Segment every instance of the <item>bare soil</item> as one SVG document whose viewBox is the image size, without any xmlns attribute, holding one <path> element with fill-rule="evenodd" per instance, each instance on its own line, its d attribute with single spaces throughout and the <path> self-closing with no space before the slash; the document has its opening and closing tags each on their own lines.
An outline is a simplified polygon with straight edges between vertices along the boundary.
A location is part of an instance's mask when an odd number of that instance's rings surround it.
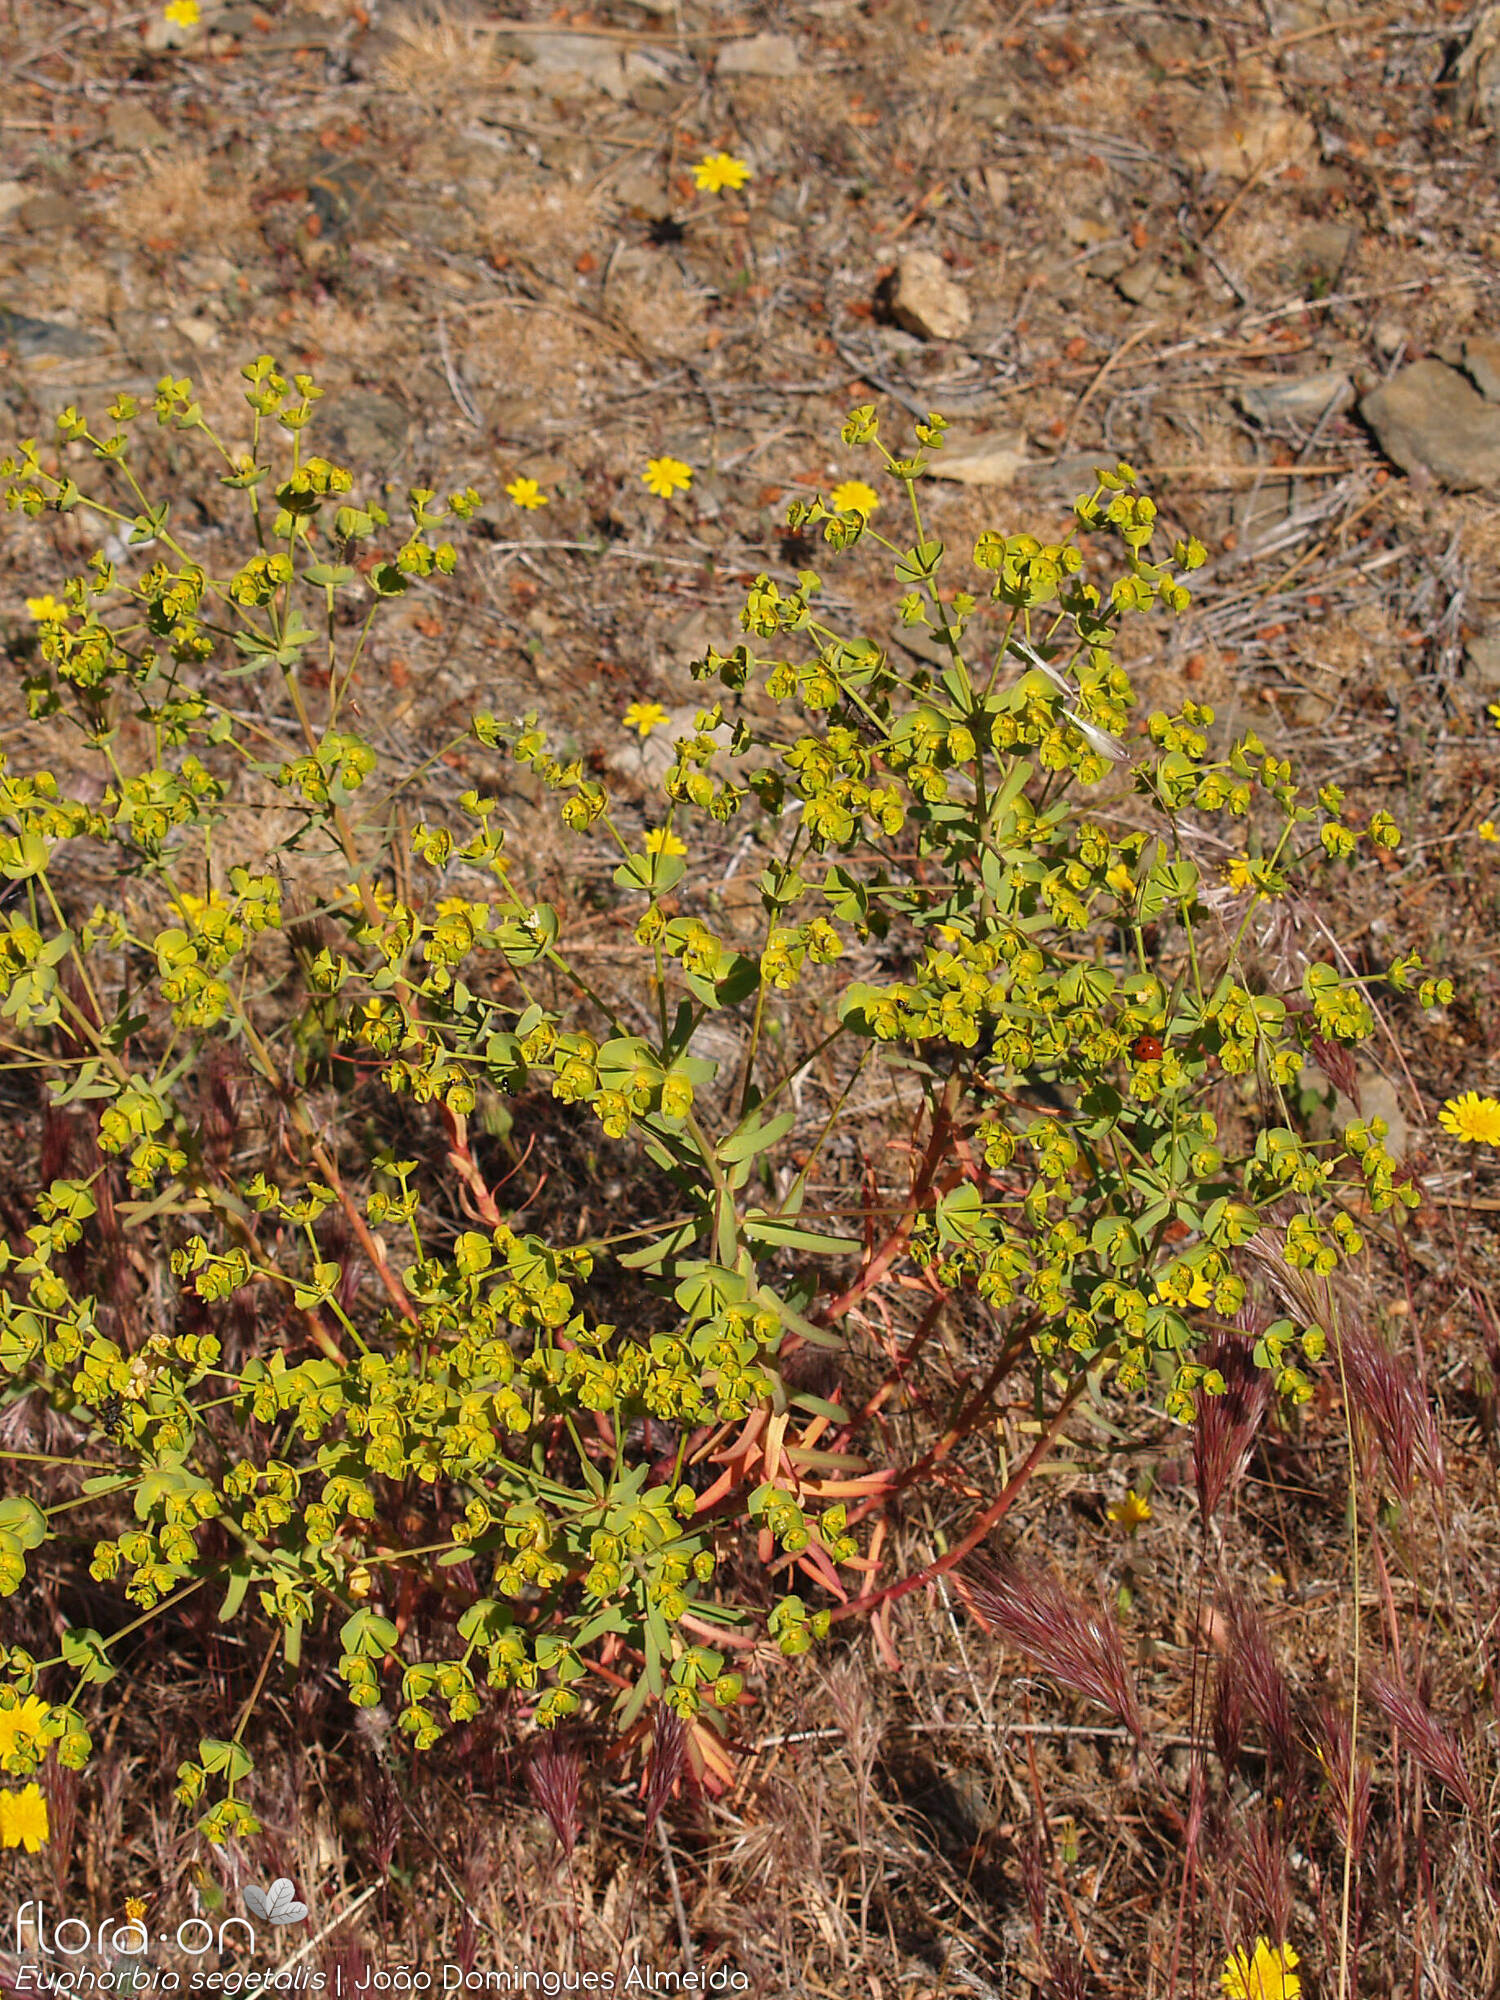
<svg viewBox="0 0 1500 2000">
<path fill-rule="evenodd" d="M 1500 815 L 1500 517 L 1492 490 L 1462 492 L 1384 459 L 1357 404 L 1413 361 L 1500 336 L 1500 204 L 1495 141 L 1461 55 L 1492 24 L 1460 1 L 1344 11 L 1310 0 L 1241 5 L 986 6 L 979 0 L 806 0 L 801 7 L 670 0 L 569 9 L 228 4 L 170 41 L 159 15 L 81 0 L 6 0 L 0 35 L 0 426 L 44 436 L 55 408 L 190 374 L 234 438 L 240 363 L 270 350 L 328 391 L 315 438 L 378 485 L 478 486 L 488 500 L 460 575 L 393 607 L 359 725 L 397 765 L 449 752 L 473 709 L 530 710 L 628 786 L 618 719 L 631 699 L 692 706 L 688 660 L 736 640 L 744 583 L 820 557 L 785 531 L 786 504 L 870 471 L 837 443 L 848 407 L 874 400 L 892 431 L 929 407 L 1023 459 L 1006 485 L 925 482 L 928 529 L 960 549 L 987 527 L 1053 538 L 1094 465 L 1128 458 L 1158 499 L 1166 527 L 1209 548 L 1193 611 L 1130 660 L 1148 704 L 1194 696 L 1406 829 L 1400 853 L 1352 881 L 1324 942 L 1362 970 L 1415 947 L 1456 982 L 1453 1008 L 1391 1016 L 1362 1091 L 1395 1125 L 1427 1201 L 1410 1230 L 1372 1229 L 1363 1307 L 1416 1362 L 1440 1416 L 1448 1481 L 1383 1520 L 1376 1574 L 1351 1575 L 1345 1431 L 1336 1393 L 1267 1423 L 1226 1513 L 1199 1521 L 1188 1439 L 1145 1416 L 1080 1418 L 1009 1525 L 1008 1543 L 1118 1605 L 1151 1721 L 1149 1749 L 1004 1651 L 946 1590 L 906 1598 L 891 1619 L 892 1656 L 862 1630 L 769 1688 L 722 1796 L 678 1798 L 646 1851 L 634 1769 L 599 1755 L 585 1778 L 585 1833 L 566 1871 L 507 1744 L 490 1739 L 397 1783 L 397 1752 L 364 1729 L 298 1747 L 290 1696 L 285 1796 L 262 1801 L 271 1864 L 316 1881 L 325 1910 L 384 1885 L 313 1957 L 351 1977 L 378 1952 L 491 1965 L 611 1965 L 629 1935 L 661 1965 L 740 1966 L 763 1995 L 1210 1994 L 1231 1945 L 1287 1926 L 1312 1996 L 1338 1993 L 1339 1832 L 1329 1807 L 1285 1802 L 1252 1690 L 1234 1783 L 1203 1780 L 1213 1685 L 1249 1673 L 1218 1607 L 1240 1590 L 1280 1666 L 1309 1745 L 1321 1696 L 1347 1701 L 1355 1638 L 1462 1742 L 1478 1807 L 1457 1804 L 1383 1715 L 1361 1727 L 1374 1788 L 1350 1994 L 1500 1993 L 1493 1895 L 1500 1519 L 1495 1509 L 1500 1173 L 1432 1123 L 1445 1095 L 1498 1088 L 1500 852 L 1478 829 Z M 192 1886 L 193 1841 L 147 1797 L 176 1725 L 115 1714 L 124 1752 L 80 1810 L 68 1894 L 109 1906 L 147 1879 L 169 1901 Z M 1027 1438 L 1023 1402 L 948 1482 L 909 1502 L 892 1533 L 913 1568 L 955 1539 Z M 87 520 L 0 527 L 0 631 L 95 545 Z M 968 304 L 958 339 L 915 334 L 893 310 L 904 256 L 934 252 Z M 188 1629 L 164 1666 L 200 1719 L 243 1696 L 241 1663 L 210 1635 Z M 889 599 L 859 562 L 823 568 L 854 629 Z M 193 489 L 206 561 L 231 554 L 228 505 L 208 482 Z M 753 169 L 742 193 L 697 191 L 692 164 L 723 148 Z M 663 454 L 693 466 L 688 495 L 656 500 L 640 474 Z M 972 1376 L 971 1330 L 952 1327 L 938 1367 L 956 1395 Z M 1104 1510 L 1150 1483 L 1152 1518 L 1129 1536 Z M 503 496 L 517 474 L 538 479 L 550 504 L 526 513 Z M 1361 1468 L 1362 1510 L 1390 1509 L 1373 1455 Z"/>
</svg>

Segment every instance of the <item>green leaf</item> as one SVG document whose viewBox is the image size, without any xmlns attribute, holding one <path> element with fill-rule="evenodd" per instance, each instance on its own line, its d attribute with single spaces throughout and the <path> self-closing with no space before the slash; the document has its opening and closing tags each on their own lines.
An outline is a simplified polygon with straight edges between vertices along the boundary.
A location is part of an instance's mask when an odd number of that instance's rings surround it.
<svg viewBox="0 0 1500 2000">
<path fill-rule="evenodd" d="M 700 1226 L 695 1220 L 683 1223 L 639 1249 L 617 1255 L 614 1261 L 623 1268 L 654 1273 L 660 1273 L 666 1261 L 691 1247 Z"/>
<path fill-rule="evenodd" d="M 60 1642 L 63 1661 L 80 1674 L 88 1684 L 102 1685 L 112 1679 L 118 1670 L 110 1661 L 102 1636 L 91 1628 L 72 1628 L 64 1633 Z"/>
<path fill-rule="evenodd" d="M 48 1088 L 51 1101 L 58 1106 L 97 1099 L 113 1098 L 119 1094 L 120 1086 L 112 1077 L 105 1075 L 102 1064 L 93 1058 L 81 1063 L 71 1082 L 58 1078 L 48 1079 Z"/>
<path fill-rule="evenodd" d="M 219 1622 L 230 1623 L 238 1614 L 244 1602 L 251 1578 L 248 1567 L 240 1566 L 231 1571 L 227 1590 L 217 1615 Z"/>
<path fill-rule="evenodd" d="M 819 1347 L 833 1349 L 841 1348 L 844 1343 L 840 1334 L 818 1326 L 799 1313 L 769 1287 L 763 1286 L 754 1295 L 754 1304 L 775 1313 L 785 1328 L 809 1344 Z"/>
<path fill-rule="evenodd" d="M 117 1491 L 133 1483 L 133 1475 L 107 1474 L 96 1475 L 81 1483 L 81 1491 L 91 1495 L 98 1495 Z"/>
<path fill-rule="evenodd" d="M 765 1152 L 793 1129 L 797 1116 L 796 1110 L 789 1110 L 774 1117 L 766 1123 L 761 1123 L 758 1111 L 753 1113 L 725 1140 L 716 1148 L 719 1159 L 726 1164 L 750 1160 Z"/>
<path fill-rule="evenodd" d="M 909 551 L 895 566 L 895 577 L 901 583 L 916 583 L 929 579 L 935 572 L 944 554 L 944 544 L 934 541 L 925 541 Z"/>
<path fill-rule="evenodd" d="M 849 1414 L 842 1406 L 803 1390 L 790 1398 L 792 1406 L 823 1417 L 834 1424 L 846 1424 L 849 1420 Z"/>
<path fill-rule="evenodd" d="M 1124 1268 L 1140 1261 L 1141 1243 L 1134 1227 L 1126 1218 L 1118 1216 L 1103 1216 L 1095 1223 L 1091 1231 L 1090 1241 L 1095 1253 L 1116 1268 Z"/>
<path fill-rule="evenodd" d="M 393 1622 L 376 1614 L 367 1608 L 361 1608 L 341 1627 L 340 1638 L 345 1653 L 370 1658 L 381 1658 L 393 1651 L 399 1642 L 399 1633 Z"/>
<path fill-rule="evenodd" d="M 206 1737 L 200 1740 L 200 1764 L 206 1773 L 226 1772 L 230 1782 L 234 1783 L 249 1775 L 254 1768 L 251 1756 L 239 1743 Z"/>
<path fill-rule="evenodd" d="M 859 1253 L 864 1246 L 858 1238 L 821 1235 L 799 1227 L 781 1216 L 774 1216 L 758 1210 L 749 1210 L 743 1220 L 744 1233 L 753 1242 L 828 1256 L 845 1256 Z"/>
<path fill-rule="evenodd" d="M 687 1265 L 685 1274 L 674 1290 L 674 1298 L 685 1313 L 707 1317 L 726 1305 L 741 1303 L 745 1298 L 748 1287 L 740 1273 L 711 1263 L 700 1262 Z"/>
<path fill-rule="evenodd" d="M 47 1531 L 46 1517 L 39 1506 L 23 1496 L 0 1500 L 0 1533 L 9 1537 L 23 1549 L 36 1548 L 46 1539 Z"/>
<path fill-rule="evenodd" d="M 940 1242 L 972 1245 L 984 1240 L 989 1233 L 978 1188 L 971 1182 L 964 1182 L 937 1200 L 934 1217 Z"/>
</svg>

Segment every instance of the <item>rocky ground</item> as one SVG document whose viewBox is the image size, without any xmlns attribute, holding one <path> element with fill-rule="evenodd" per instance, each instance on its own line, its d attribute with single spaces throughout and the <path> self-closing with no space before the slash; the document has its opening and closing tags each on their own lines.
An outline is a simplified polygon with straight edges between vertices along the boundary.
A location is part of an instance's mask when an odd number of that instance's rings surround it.
<svg viewBox="0 0 1500 2000">
<path fill-rule="evenodd" d="M 937 408 L 955 427 L 924 500 L 930 531 L 958 547 L 986 528 L 1054 535 L 1097 464 L 1129 458 L 1159 501 L 1165 525 L 1209 547 L 1192 612 L 1130 660 L 1149 699 L 1204 698 L 1407 827 L 1400 861 L 1359 884 L 1340 941 L 1421 948 L 1459 984 L 1461 1000 L 1362 1082 L 1439 1206 L 1415 1241 L 1434 1300 L 1428 1356 L 1454 1395 L 1474 1508 L 1492 1476 L 1472 1286 L 1493 1282 L 1496 1179 L 1433 1146 L 1427 1118 L 1450 1088 L 1496 1089 L 1497 915 L 1500 742 L 1485 709 L 1500 698 L 1500 6 L 1327 7 L 1321 0 L 1001 7 L 982 0 L 659 0 L 493 17 L 477 6 L 204 4 L 195 24 L 88 0 L 8 0 L 0 27 L 0 429 L 44 435 L 55 407 L 190 374 L 234 442 L 240 363 L 268 349 L 328 390 L 314 438 L 370 484 L 476 485 L 487 497 L 471 563 L 392 608 L 376 653 L 388 694 L 360 722 L 387 756 L 415 766 L 461 731 L 472 708 L 532 708 L 629 784 L 618 718 L 632 699 L 690 711 L 689 659 L 735 639 L 744 583 L 763 568 L 787 577 L 816 553 L 786 534 L 786 504 L 870 471 L 837 443 L 848 406 L 873 399 L 891 426 Z M 901 1684 L 846 1678 L 768 1735 L 701 1841 L 688 1890 L 703 1937 L 732 1937 L 741 1905 L 770 1927 L 765 1992 L 1032 1992 L 1024 1842 L 1037 1792 L 976 1749 L 999 1685 L 954 1666 L 952 1607 L 912 1608 Z M 1098 1834 L 1048 1851 L 1096 1990 L 1164 1995 L 1173 1915 L 1156 1850 L 1137 1836 L 1118 1732 L 1095 1730 L 1043 1748 L 1052 1825 Z M 23 600 L 92 547 L 88 521 L 0 524 L 0 634 L 24 630 Z M 1278 1640 L 1314 1680 L 1339 1653 L 1320 1556 L 1305 1548 L 1275 1613 Z M 1132 1558 L 1170 1646 L 1191 1631 L 1192 1568 L 1166 1502 Z M 209 562 L 232 553 L 230 506 L 203 483 L 181 509 Z M 1055 1487 L 1048 1536 L 1075 1532 L 1098 1477 L 1098 1452 Z M 889 1898 L 872 1897 L 845 1814 L 877 1826 Z M 743 190 L 700 191 L 692 167 L 721 148 L 750 166 Z M 828 573 L 850 619 L 891 617 L 851 568 Z M 1410 1957 L 1371 1955 L 1362 1992 L 1413 1991 Z M 661 455 L 693 467 L 690 491 L 664 502 L 640 476 Z M 1477 1990 L 1458 1942 L 1433 1993 Z M 548 504 L 523 510 L 503 490 L 534 478 Z M 817 1731 L 846 1745 L 833 1769 Z M 1482 1510 L 1462 1530 L 1487 1547 Z"/>
</svg>

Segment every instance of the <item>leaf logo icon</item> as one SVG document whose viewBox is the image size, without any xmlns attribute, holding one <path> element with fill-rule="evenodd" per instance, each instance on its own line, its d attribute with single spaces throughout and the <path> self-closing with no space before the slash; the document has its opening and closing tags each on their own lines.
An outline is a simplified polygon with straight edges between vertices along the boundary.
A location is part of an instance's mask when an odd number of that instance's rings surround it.
<svg viewBox="0 0 1500 2000">
<path fill-rule="evenodd" d="M 297 1899 L 295 1888 L 290 1878 L 277 1878 L 266 1891 L 254 1885 L 247 1886 L 243 1893 L 244 1904 L 252 1915 L 275 1926 L 289 1925 L 303 1921 L 308 1913 L 306 1905 Z"/>
</svg>

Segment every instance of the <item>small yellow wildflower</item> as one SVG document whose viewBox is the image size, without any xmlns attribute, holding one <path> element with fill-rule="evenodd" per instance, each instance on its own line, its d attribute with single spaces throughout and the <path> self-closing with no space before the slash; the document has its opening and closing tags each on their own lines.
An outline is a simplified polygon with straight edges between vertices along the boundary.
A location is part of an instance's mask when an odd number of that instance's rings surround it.
<svg viewBox="0 0 1500 2000">
<path fill-rule="evenodd" d="M 548 497 L 542 493 L 538 482 L 533 478 L 518 475 L 504 489 L 507 495 L 517 507 L 528 510 L 534 510 L 551 503 Z"/>
<path fill-rule="evenodd" d="M 1168 1276 L 1165 1289 L 1153 1286 L 1152 1304 L 1171 1303 L 1180 1306 L 1208 1307 L 1213 1305 L 1216 1288 L 1201 1267 L 1182 1267 Z"/>
<path fill-rule="evenodd" d="M 1109 1520 L 1133 1536 L 1138 1528 L 1153 1519 L 1153 1511 L 1148 1500 L 1129 1487 L 1124 1499 L 1110 1504 L 1106 1511 Z"/>
<path fill-rule="evenodd" d="M 698 190 L 716 193 L 728 188 L 737 191 L 744 186 L 752 171 L 748 163 L 725 152 L 709 155 L 696 164 L 693 170 Z"/>
<path fill-rule="evenodd" d="M 1301 1980 L 1294 1969 L 1299 1962 L 1298 1956 L 1288 1943 L 1272 1948 L 1264 1937 L 1257 1937 L 1252 1954 L 1240 1949 L 1230 1955 L 1221 1977 L 1221 1990 L 1228 2000 L 1298 2000 L 1302 1990 Z"/>
<path fill-rule="evenodd" d="M 0 1845 L 7 1848 L 22 1847 L 29 1853 L 37 1853 L 49 1840 L 49 1826 L 46 1802 L 38 1785 L 33 1782 L 18 1792 L 8 1790 L 0 1791 Z"/>
<path fill-rule="evenodd" d="M 671 457 L 660 457 L 648 461 L 642 480 L 652 493 L 669 500 L 677 490 L 688 491 L 692 477 L 692 467 Z"/>
<path fill-rule="evenodd" d="M 667 710 L 656 702 L 631 702 L 622 719 L 625 727 L 636 731 L 644 742 L 653 731 L 668 724 L 670 720 Z"/>
<path fill-rule="evenodd" d="M 648 830 L 644 840 L 645 851 L 651 855 L 674 856 L 686 855 L 687 845 L 667 828 Z"/>
<path fill-rule="evenodd" d="M 1122 862 L 1117 862 L 1106 871 L 1105 882 L 1121 900 L 1130 900 L 1134 895 L 1136 885 L 1130 869 Z"/>
<path fill-rule="evenodd" d="M 19 1747 L 29 1749 L 49 1715 L 49 1704 L 33 1694 L 13 1708 L 0 1708 L 0 1761 L 11 1757 Z"/>
<path fill-rule="evenodd" d="M 1439 1122 L 1445 1130 L 1454 1136 L 1469 1142 L 1500 1146 L 1500 1101 L 1489 1095 L 1481 1096 L 1471 1090 L 1456 1099 L 1445 1102 L 1439 1114 Z"/>
<path fill-rule="evenodd" d="M 866 482 L 856 479 L 843 482 L 831 492 L 829 505 L 837 512 L 857 512 L 866 518 L 880 504 L 878 495 Z"/>
<path fill-rule="evenodd" d="M 1249 858 L 1245 855 L 1237 855 L 1230 858 L 1225 868 L 1226 877 L 1231 887 L 1239 892 L 1255 888 L 1255 879 Z"/>
<path fill-rule="evenodd" d="M 1487 819 L 1480 823 L 1477 830 L 1480 839 L 1487 842 L 1500 842 L 1500 831 L 1493 820 Z"/>
<path fill-rule="evenodd" d="M 178 27 L 189 28 L 197 25 L 201 17 L 198 0 L 169 0 L 163 11 L 163 18 L 168 22 Z"/>
<path fill-rule="evenodd" d="M 67 606 L 57 601 L 50 593 L 37 598 L 27 598 L 26 609 L 33 621 L 41 624 L 58 623 L 66 620 L 69 615 Z"/>
<path fill-rule="evenodd" d="M 1487 706 L 1487 712 L 1498 728 L 1500 728 L 1500 703 L 1494 703 Z"/>
<path fill-rule="evenodd" d="M 129 1897 L 124 1904 L 124 1910 L 127 1920 L 132 1923 L 140 1923 L 146 1917 L 148 1906 L 147 1901 L 141 1897 Z"/>
</svg>

